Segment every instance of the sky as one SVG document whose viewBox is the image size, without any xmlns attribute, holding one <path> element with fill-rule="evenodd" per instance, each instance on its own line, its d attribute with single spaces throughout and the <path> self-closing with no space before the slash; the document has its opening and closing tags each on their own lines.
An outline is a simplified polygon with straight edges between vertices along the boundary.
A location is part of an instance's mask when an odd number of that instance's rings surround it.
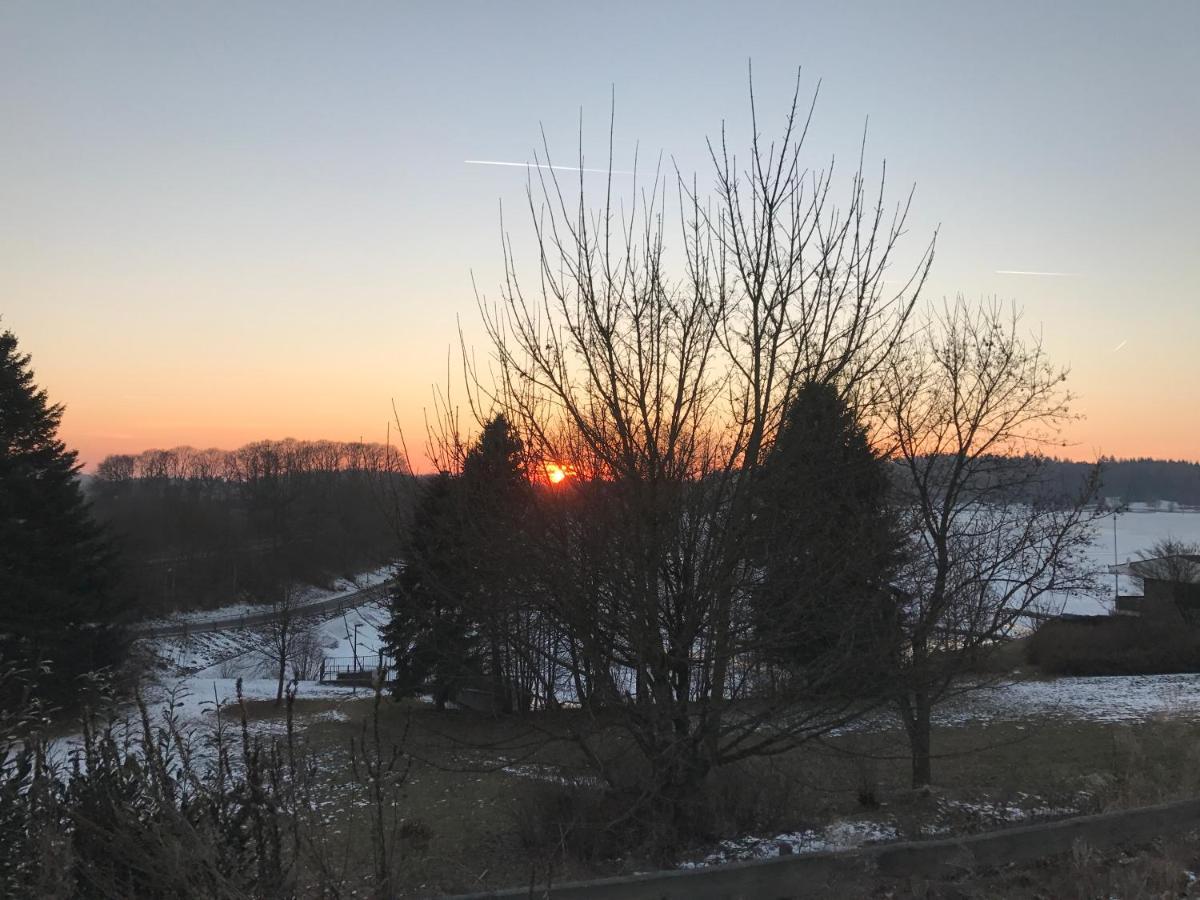
<svg viewBox="0 0 1200 900">
<path fill-rule="evenodd" d="M 1056 361 L 1068 366 L 1085 420 L 1072 429 L 1066 454 L 1200 458 L 1200 2 L 634 3 L 80 3 L 0 1 L 0 317 L 33 356 L 38 382 L 67 407 L 61 435 L 92 466 L 106 454 L 180 445 L 233 447 L 260 438 L 385 439 L 394 408 L 410 446 L 420 448 L 433 385 L 446 381 L 460 326 L 468 344 L 484 352 L 473 286 L 494 297 L 502 274 L 500 209 L 511 232 L 523 231 L 524 168 L 467 164 L 466 160 L 529 162 L 544 133 L 558 159 L 574 158 L 581 139 L 587 165 L 605 165 L 610 100 L 615 97 L 615 167 L 666 156 L 711 185 L 704 140 L 726 124 L 737 143 L 748 138 L 747 65 L 752 59 L 761 126 L 768 134 L 781 123 L 799 66 L 805 94 L 822 83 L 808 153 L 814 166 L 833 159 L 845 185 L 866 123 L 868 167 L 886 160 L 893 198 L 916 186 L 905 251 L 915 255 L 939 228 L 936 260 L 924 297 L 998 297 L 1018 303 Z"/>
</svg>

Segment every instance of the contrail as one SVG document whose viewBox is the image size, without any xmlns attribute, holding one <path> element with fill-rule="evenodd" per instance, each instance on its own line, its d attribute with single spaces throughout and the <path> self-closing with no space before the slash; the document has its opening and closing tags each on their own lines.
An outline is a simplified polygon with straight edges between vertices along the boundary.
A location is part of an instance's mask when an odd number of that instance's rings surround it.
<svg viewBox="0 0 1200 900">
<path fill-rule="evenodd" d="M 1057 272 L 1049 271 L 1004 270 L 995 270 L 995 274 L 1025 276 L 1073 277 L 1077 277 L 1078 273 Z"/>
<path fill-rule="evenodd" d="M 595 168 L 582 168 L 569 166 L 503 161 L 473 160 L 464 160 L 464 164 L 512 167 L 530 168 L 600 174 L 607 174 L 629 176 L 636 174 L 631 171 L 624 171 Z"/>
<path fill-rule="evenodd" d="M 1128 338 L 1120 342 L 1113 350 L 1114 353 L 1121 350 L 1128 342 Z"/>
</svg>

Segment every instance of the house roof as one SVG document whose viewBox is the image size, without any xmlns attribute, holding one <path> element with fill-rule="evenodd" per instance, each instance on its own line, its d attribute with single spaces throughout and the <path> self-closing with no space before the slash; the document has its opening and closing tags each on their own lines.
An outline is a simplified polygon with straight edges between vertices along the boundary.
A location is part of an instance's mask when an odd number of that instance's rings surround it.
<svg viewBox="0 0 1200 900">
<path fill-rule="evenodd" d="M 1164 570 L 1175 572 L 1182 576 L 1180 580 L 1189 581 L 1200 581 L 1200 554 L 1184 554 L 1180 555 L 1131 560 L 1121 564 L 1108 567 L 1108 573 L 1143 578 L 1161 578 Z"/>
</svg>

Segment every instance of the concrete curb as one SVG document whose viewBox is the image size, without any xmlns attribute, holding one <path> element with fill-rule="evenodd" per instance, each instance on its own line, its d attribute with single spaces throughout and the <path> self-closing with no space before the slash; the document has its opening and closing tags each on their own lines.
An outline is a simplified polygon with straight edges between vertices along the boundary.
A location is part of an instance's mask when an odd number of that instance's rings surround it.
<svg viewBox="0 0 1200 900">
<path fill-rule="evenodd" d="M 874 874 L 886 877 L 901 877 L 996 866 L 1016 862 L 1030 861 L 1070 851 L 1077 842 L 1101 849 L 1190 830 L 1200 825 L 1200 798 L 1168 804 L 1046 822 L 958 838 L 876 845 L 855 850 L 788 856 L 701 869 L 680 870 L 562 884 L 550 887 L 518 888 L 459 896 L 458 900 L 482 900 L 486 898 L 561 898 L 565 900 L 615 900 L 634 897 L 649 900 L 697 900 L 803 897 L 823 893 L 836 878 Z"/>
</svg>

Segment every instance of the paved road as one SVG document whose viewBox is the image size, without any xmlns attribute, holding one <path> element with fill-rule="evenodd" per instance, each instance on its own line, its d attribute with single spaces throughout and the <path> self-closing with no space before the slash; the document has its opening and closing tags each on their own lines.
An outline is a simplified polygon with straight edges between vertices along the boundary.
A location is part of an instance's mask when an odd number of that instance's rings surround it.
<svg viewBox="0 0 1200 900">
<path fill-rule="evenodd" d="M 280 614 L 277 610 L 269 610 L 225 618 L 186 623 L 173 622 L 143 626 L 133 626 L 132 631 L 137 637 L 161 637 L 184 636 L 266 624 L 278 618 Z M 349 609 L 385 597 L 393 581 L 389 581 L 357 591 L 298 606 L 288 612 L 294 617 L 307 617 Z"/>
</svg>

